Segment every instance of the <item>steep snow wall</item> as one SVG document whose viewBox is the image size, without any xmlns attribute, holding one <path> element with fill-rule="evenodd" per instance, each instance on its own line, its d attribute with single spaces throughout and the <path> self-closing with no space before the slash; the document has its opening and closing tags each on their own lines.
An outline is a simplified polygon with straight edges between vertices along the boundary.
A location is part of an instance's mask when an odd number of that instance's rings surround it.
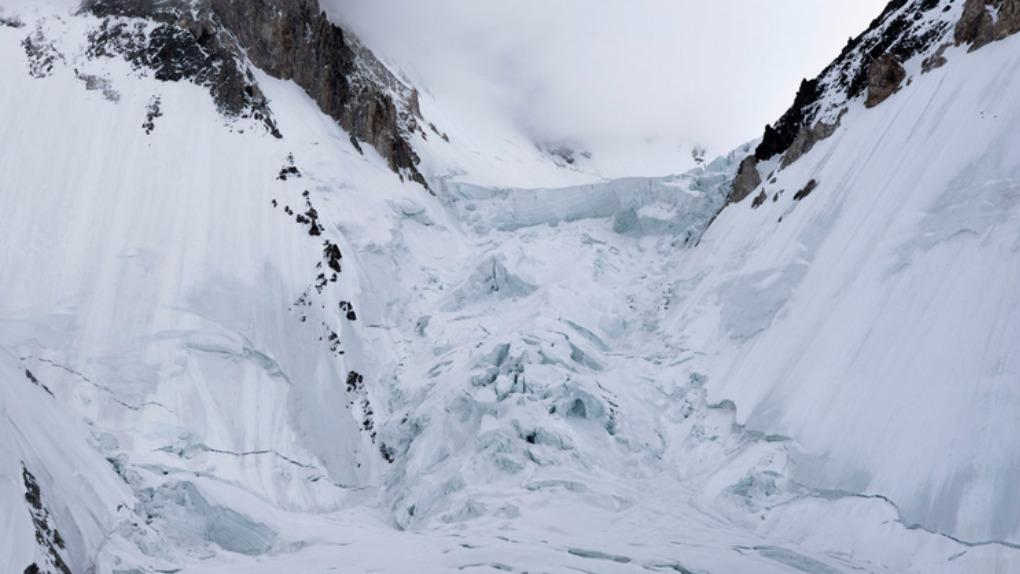
<svg viewBox="0 0 1020 574">
<path fill-rule="evenodd" d="M 1020 38 L 1012 36 L 968 54 L 968 45 L 944 48 L 945 66 L 922 73 L 924 53 L 904 62 L 908 78 L 902 89 L 874 109 L 864 109 L 862 95 L 851 99 L 838 129 L 790 166 L 773 173 L 761 165 L 764 180 L 745 202 L 725 208 L 700 245 L 681 259 L 677 271 L 699 285 L 678 307 L 672 326 L 709 354 L 697 367 L 709 377 L 712 396 L 736 401 L 741 419 L 757 429 L 793 436 L 809 455 L 801 466 L 800 479 L 817 486 L 886 495 L 900 506 L 907 519 L 974 541 L 1000 539 L 1020 542 L 1020 500 L 1015 486 L 1020 478 L 1020 417 L 1020 362 L 1020 239 L 1016 224 L 1020 209 L 1020 114 L 1013 95 L 1020 91 Z"/>
<path fill-rule="evenodd" d="M 3 446 L 5 486 L 21 483 L 19 458 L 38 480 L 54 521 L 67 543 L 72 572 L 83 571 L 97 556 L 107 533 L 136 518 L 116 515 L 112 501 L 132 492 L 129 508 L 170 497 L 192 513 L 215 506 L 160 490 L 167 476 L 185 483 L 200 475 L 237 485 L 281 508 L 319 513 L 340 508 L 355 490 L 372 483 L 384 461 L 374 437 L 370 391 L 344 385 L 355 375 L 372 376 L 359 351 L 357 314 L 340 303 L 358 300 L 359 276 L 340 226 L 349 234 L 387 237 L 387 218 L 400 219 L 386 201 L 425 194 L 421 186 L 402 183 L 372 147 L 356 152 L 346 134 L 298 86 L 259 74 L 254 78 L 279 110 L 280 127 L 292 131 L 287 142 L 272 136 L 256 118 L 224 116 L 205 87 L 188 82 L 160 82 L 123 59 L 89 57 L 87 33 L 104 25 L 99 18 L 27 5 L 17 11 L 28 25 L 0 27 L 0 85 L 2 200 L 0 222 L 8 231 L 0 241 L 0 346 L 21 365 L 4 369 L 4 409 L 12 416 L 61 417 L 69 408 L 88 431 L 52 427 L 40 438 L 14 418 L 3 424 L 29 434 Z M 71 482 L 59 482 L 75 468 L 102 508 L 80 517 Z M 39 395 L 22 371 L 30 371 L 54 396 L 23 412 L 18 387 Z M 62 433 L 84 450 L 66 458 L 47 451 Z M 357 198 L 366 189 L 380 190 L 371 207 L 359 208 Z M 108 484 L 114 461 L 130 471 Z M 106 474 L 74 461 L 98 459 Z M 168 522 L 181 514 L 156 504 Z M 173 543 L 157 554 L 171 560 Z M 22 491 L 5 489 L 4 496 L 17 499 Z M 184 538 L 183 546 L 209 544 Z M 32 538 L 19 523 L 17 536 Z M 302 173 L 317 164 L 319 176 Z M 94 504 L 83 494 L 80 505 Z"/>
<path fill-rule="evenodd" d="M 870 111 L 854 98 L 842 124 L 798 161 L 773 175 L 779 160 L 750 167 L 761 177 L 746 199 L 718 213 L 748 146 L 686 175 L 592 183 L 592 174 L 552 169 L 522 146 L 485 148 L 501 135 L 428 129 L 413 136 L 437 197 L 396 177 L 388 158 L 352 140 L 301 86 L 250 68 L 241 81 L 256 87 L 282 138 L 253 114 L 227 114 L 203 81 L 165 81 L 126 58 L 91 57 L 89 34 L 105 25 L 101 17 L 72 13 L 70 2 L 15 0 L 0 17 L 0 111 L 0 166 L 0 269 L 0 444 L 3 566 L 15 572 L 141 572 L 369 571 L 830 572 L 1016 572 L 1016 545 L 963 542 L 910 525 L 915 520 L 971 540 L 1009 537 L 1013 451 L 1016 289 L 1015 186 L 1015 39 L 944 52 L 949 64 L 923 76 L 907 61 L 911 83 Z M 453 118 L 424 97 L 427 118 Z"/>
</svg>

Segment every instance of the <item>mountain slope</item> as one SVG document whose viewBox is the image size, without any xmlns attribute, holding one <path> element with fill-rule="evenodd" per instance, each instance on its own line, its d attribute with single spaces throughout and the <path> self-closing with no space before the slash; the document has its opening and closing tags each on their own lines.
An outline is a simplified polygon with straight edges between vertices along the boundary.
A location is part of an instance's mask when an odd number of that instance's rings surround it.
<svg viewBox="0 0 1020 574">
<path fill-rule="evenodd" d="M 950 45 L 967 20 L 956 29 L 912 18 L 920 30 L 941 30 L 907 60 L 901 91 L 869 111 L 862 92 L 850 100 L 833 134 L 751 191 L 763 201 L 757 210 L 748 202 L 723 211 L 706 238 L 703 249 L 683 264 L 687 277 L 719 269 L 678 316 L 676 326 L 699 322 L 697 340 L 718 350 L 718 361 L 702 368 L 716 374 L 715 395 L 735 399 L 751 425 L 796 437 L 816 459 L 806 461 L 802 479 L 819 486 L 886 495 L 898 503 L 908 519 L 972 540 L 1020 540 L 1016 484 L 1020 453 L 1012 437 L 1018 432 L 1015 346 L 1020 302 L 1016 294 L 1018 236 L 1013 229 L 1018 207 L 1017 111 L 1008 94 L 1014 93 L 1019 51 L 1016 36 L 991 44 Z M 964 17 L 974 3 L 920 3 L 941 21 Z M 909 3 L 891 3 L 886 20 L 921 12 Z M 936 53 L 948 62 L 935 70 L 925 63 Z M 823 101 L 837 102 L 836 84 L 828 84 Z M 1015 4 L 999 6 L 1001 24 Z"/>
<path fill-rule="evenodd" d="M 351 68 L 364 89 L 389 96 L 410 123 L 387 124 L 385 139 L 367 138 L 293 75 L 265 63 L 281 35 L 234 40 L 228 11 L 170 20 L 181 50 L 150 41 L 172 3 L 95 3 L 83 12 L 72 1 L 5 1 L 0 30 L 0 90 L 0 124 L 0 227 L 0 462 L 0 568 L 13 572 L 545 571 L 550 572 L 1018 572 L 1015 482 L 1017 295 L 1017 111 L 1011 103 L 1020 49 L 1013 35 L 968 54 L 968 44 L 944 49 L 945 65 L 920 73 L 937 42 L 902 63 L 910 79 L 878 106 L 866 110 L 864 92 L 841 99 L 840 124 L 782 168 L 777 155 L 747 167 L 756 141 L 685 175 L 606 181 L 555 165 L 518 145 L 483 147 L 501 136 L 458 129 L 455 112 L 422 95 L 419 118 L 411 109 L 411 88 L 378 64 Z M 96 34 L 122 23 L 128 39 L 143 37 L 144 65 L 120 52 L 96 54 Z M 412 147 L 428 191 L 392 155 L 392 136 Z M 319 16 L 304 0 L 266 17 L 286 23 Z M 734 204 L 733 181 L 751 168 L 760 180 Z M 931 9 L 939 22 L 963 18 L 965 7 L 948 2 Z M 877 25 L 911 7 L 895 1 Z M 223 108 L 223 94 L 241 95 L 240 108 Z"/>
</svg>

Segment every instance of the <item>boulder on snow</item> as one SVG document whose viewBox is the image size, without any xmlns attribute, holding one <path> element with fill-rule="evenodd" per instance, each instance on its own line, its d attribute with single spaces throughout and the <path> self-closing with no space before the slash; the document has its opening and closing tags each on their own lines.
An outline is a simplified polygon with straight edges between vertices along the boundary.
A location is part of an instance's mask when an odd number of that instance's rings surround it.
<svg viewBox="0 0 1020 574">
<path fill-rule="evenodd" d="M 864 106 L 871 108 L 877 106 L 899 90 L 906 77 L 906 72 L 900 62 L 893 55 L 885 54 L 872 61 L 868 74 L 868 95 Z"/>
<path fill-rule="evenodd" d="M 970 44 L 970 51 L 976 50 L 989 43 L 1000 40 L 1020 31 L 1020 0 L 967 0 L 962 15 L 955 28 L 954 37 L 957 45 Z"/>
<path fill-rule="evenodd" d="M 767 196 L 766 192 L 763 190 L 756 196 L 752 202 L 752 208 L 757 209 L 766 202 Z"/>
<path fill-rule="evenodd" d="M 757 169 L 757 160 L 753 154 L 746 158 L 740 163 L 727 203 L 737 203 L 743 200 L 762 183 L 761 177 Z"/>
</svg>

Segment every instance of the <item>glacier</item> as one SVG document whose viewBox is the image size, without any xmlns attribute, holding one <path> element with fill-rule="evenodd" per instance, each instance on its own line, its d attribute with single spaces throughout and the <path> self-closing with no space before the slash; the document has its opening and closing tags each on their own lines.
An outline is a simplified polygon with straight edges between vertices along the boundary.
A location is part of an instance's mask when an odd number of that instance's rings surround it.
<svg viewBox="0 0 1020 574">
<path fill-rule="evenodd" d="M 200 84 L 160 81 L 122 59 L 88 57 L 86 36 L 102 23 L 67 0 L 2 0 L 0 37 L 0 341 L 0 571 L 129 574 L 164 572 L 531 572 L 1020 573 L 1020 395 L 1016 349 L 1020 339 L 1020 108 L 1020 37 L 1010 36 L 969 53 L 966 46 L 947 46 L 944 66 L 922 71 L 923 52 L 904 63 L 910 83 L 873 110 L 852 97 L 836 128 L 788 166 L 762 161 L 760 187 L 745 201 L 731 203 L 730 185 L 756 141 L 686 173 L 666 177 L 611 179 L 559 166 L 533 145 L 457 123 L 454 111 L 423 93 L 420 112 L 448 137 L 411 134 L 429 190 L 396 172 L 378 149 L 358 145 L 299 85 L 253 69 L 281 138 L 256 117 L 226 117 Z M 960 6 L 945 0 L 941 20 L 959 16 Z"/>
</svg>

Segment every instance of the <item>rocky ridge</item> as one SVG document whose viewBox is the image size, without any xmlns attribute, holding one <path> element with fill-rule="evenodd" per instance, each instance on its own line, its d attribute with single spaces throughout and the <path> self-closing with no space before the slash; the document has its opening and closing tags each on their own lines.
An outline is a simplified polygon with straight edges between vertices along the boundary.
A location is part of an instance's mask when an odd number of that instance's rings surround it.
<svg viewBox="0 0 1020 574">
<path fill-rule="evenodd" d="M 865 32 L 850 40 L 838 57 L 815 78 L 803 80 L 792 105 L 774 124 L 767 125 L 761 140 L 752 157 L 755 166 L 780 155 L 780 167 L 790 165 L 811 149 L 815 143 L 832 135 L 851 101 L 865 95 L 867 107 L 874 107 L 899 90 L 904 81 L 910 81 L 903 64 L 916 57 L 923 57 L 922 74 L 943 65 L 946 60 L 942 53 L 952 45 L 970 45 L 970 52 L 1020 31 L 1020 0 L 891 0 Z M 754 178 L 746 177 L 735 181 L 731 201 L 739 201 L 751 194 L 754 188 L 747 188 Z"/>
<path fill-rule="evenodd" d="M 251 118 L 263 122 L 270 133 L 280 138 L 270 107 L 251 71 L 254 66 L 275 77 L 296 82 L 324 111 L 351 134 L 351 142 L 360 152 L 363 141 L 377 149 L 393 170 L 427 187 L 416 167 L 419 161 L 409 139 L 418 129 L 417 92 L 400 80 L 355 39 L 329 20 L 316 0 L 85 0 L 81 11 L 101 18 L 101 24 L 90 35 L 89 57 L 123 57 L 139 69 L 151 70 L 159 81 L 191 81 L 209 89 L 220 110 L 229 117 Z"/>
</svg>

